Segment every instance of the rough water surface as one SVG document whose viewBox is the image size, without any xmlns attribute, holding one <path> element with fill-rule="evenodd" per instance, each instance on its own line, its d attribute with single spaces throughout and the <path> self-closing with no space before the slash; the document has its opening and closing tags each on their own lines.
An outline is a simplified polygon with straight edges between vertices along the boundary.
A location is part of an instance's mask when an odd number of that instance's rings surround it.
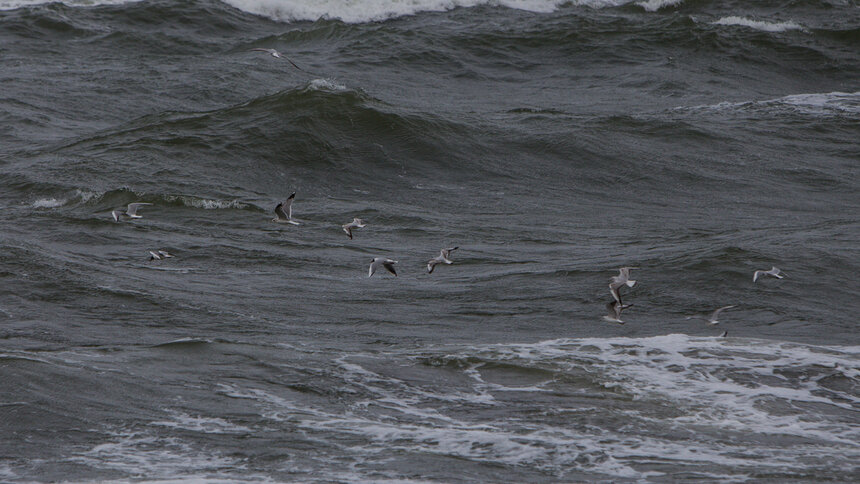
<svg viewBox="0 0 860 484">
<path fill-rule="evenodd" d="M 860 7 L 842 1 L 738 2 L 586 0 L 138 1 L 0 0 L 0 442 L 0 481 L 381 482 L 784 482 L 855 481 L 860 471 L 860 301 L 856 281 L 860 259 Z M 624 289 L 624 325 L 605 321 L 609 278 L 628 265 L 637 286 Z M 294 192 L 295 225 L 272 223 L 274 206 Z M 398 259 L 396 278 L 385 271 L 366 277 L 373 257 Z M 140 218 L 114 221 L 110 211 L 141 201 Z M 454 245 L 453 262 L 427 273 L 425 262 Z M 689 318 L 730 304 L 717 326 Z M 355 216 L 369 223 L 350 240 L 340 228 Z M 774 266 L 787 277 L 752 280 L 753 272 Z M 303 70 L 270 56 L 252 48 L 277 48 Z M 149 250 L 174 253 L 173 259 L 149 261 Z"/>
</svg>

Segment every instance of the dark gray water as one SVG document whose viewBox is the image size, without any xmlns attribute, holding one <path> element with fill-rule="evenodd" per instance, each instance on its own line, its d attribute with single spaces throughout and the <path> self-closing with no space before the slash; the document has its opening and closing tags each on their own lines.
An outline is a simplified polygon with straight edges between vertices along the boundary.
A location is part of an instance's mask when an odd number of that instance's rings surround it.
<svg viewBox="0 0 860 484">
<path fill-rule="evenodd" d="M 855 2 L 581 2 L 297 2 L 234 0 L 85 5 L 0 0 L 0 481 L 508 482 L 855 481 L 860 471 L 860 303 L 855 277 L 860 267 L 860 10 Z M 629 265 L 637 286 L 624 289 L 624 326 L 605 321 L 609 277 Z M 295 191 L 296 226 L 271 222 L 274 206 Z M 372 257 L 397 259 L 397 278 L 385 272 L 366 277 Z M 111 210 L 144 201 L 140 219 L 113 221 Z M 453 245 L 453 262 L 427 274 L 426 261 Z M 369 223 L 350 240 L 339 228 L 355 216 Z M 716 327 L 692 318 L 730 304 Z M 787 276 L 752 281 L 753 271 L 774 266 Z M 276 47 L 304 71 L 258 51 Z M 149 261 L 149 250 L 174 253 L 173 259 Z"/>
</svg>

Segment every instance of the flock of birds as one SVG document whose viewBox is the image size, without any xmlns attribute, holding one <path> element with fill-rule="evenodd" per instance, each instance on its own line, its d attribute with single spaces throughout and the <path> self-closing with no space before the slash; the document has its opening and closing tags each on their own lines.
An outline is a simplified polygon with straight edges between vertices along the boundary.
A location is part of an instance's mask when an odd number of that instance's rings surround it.
<svg viewBox="0 0 860 484">
<path fill-rule="evenodd" d="M 278 203 L 274 209 L 275 217 L 272 221 L 278 223 L 285 223 L 295 225 L 301 224 L 292 217 L 292 204 L 296 194 L 292 193 L 284 202 Z M 127 205 L 125 210 L 120 209 L 112 210 L 111 215 L 116 223 L 123 219 L 138 219 L 143 217 L 136 212 L 142 207 L 154 204 L 146 202 L 135 202 Z M 437 264 L 452 264 L 451 253 L 460 247 L 441 248 L 440 255 L 427 261 L 427 272 L 432 274 Z M 389 258 L 376 257 L 371 262 L 368 272 L 370 278 L 381 266 L 396 277 L 397 275 L 394 265 L 398 262 Z M 342 229 L 349 238 L 353 240 L 353 229 L 364 228 L 367 224 L 360 218 L 354 218 L 352 222 L 342 225 Z M 150 260 L 162 260 L 175 257 L 164 250 L 149 251 Z"/>
<path fill-rule="evenodd" d="M 638 268 L 635 267 L 623 267 L 619 269 L 619 275 L 611 277 L 609 289 L 613 299 L 605 305 L 609 313 L 602 318 L 606 321 L 625 324 L 621 317 L 622 312 L 634 304 L 623 304 L 621 297 L 621 288 L 626 286 L 631 288 L 635 286 L 637 281 L 630 279 L 630 270 Z M 687 320 L 692 319 L 700 319 L 705 321 L 711 325 L 716 325 L 720 323 L 718 318 L 723 311 L 737 307 L 734 305 L 729 305 L 718 308 L 708 316 L 700 316 L 696 315 L 686 317 Z M 753 275 L 753 283 L 756 283 L 759 278 L 763 276 L 770 276 L 780 279 L 785 277 L 784 273 L 776 267 L 769 270 L 756 270 Z M 728 331 L 724 331 L 721 335 L 721 338 L 727 336 Z"/>
<path fill-rule="evenodd" d="M 623 304 L 621 289 L 625 287 L 631 288 L 635 286 L 637 281 L 630 278 L 630 271 L 638 267 L 621 267 L 617 276 L 610 277 L 609 290 L 613 299 L 605 305 L 609 312 L 602 318 L 612 323 L 625 324 L 621 318 L 622 312 L 634 304 Z M 274 209 L 275 217 L 272 222 L 296 225 L 302 224 L 292 217 L 292 205 L 296 194 L 292 193 L 286 200 L 277 204 Z M 143 218 L 137 212 L 142 207 L 154 204 L 145 202 L 135 202 L 127 205 L 125 210 L 118 209 L 111 212 L 114 221 L 118 222 L 125 218 L 134 219 Z M 382 267 L 396 277 L 395 265 L 398 261 L 382 257 L 374 257 L 371 262 L 368 271 L 368 277 L 371 277 Z M 442 248 L 439 255 L 427 261 L 427 268 L 428 274 L 432 273 L 438 264 L 452 265 L 451 253 L 460 247 L 454 247 Z M 737 307 L 733 305 L 729 305 L 718 308 L 708 316 L 689 316 L 685 319 L 703 319 L 711 325 L 718 325 L 721 312 Z M 352 221 L 341 226 L 343 231 L 349 238 L 353 240 L 353 231 L 368 225 L 361 219 L 356 217 Z M 780 279 L 784 278 L 784 273 L 775 267 L 769 270 L 756 270 L 753 275 L 753 284 L 762 276 L 770 276 Z M 163 250 L 149 251 L 150 260 L 163 260 L 174 256 Z M 726 336 L 728 331 L 724 331 L 721 336 Z"/>
<path fill-rule="evenodd" d="M 621 317 L 623 311 L 633 306 L 633 304 L 623 304 L 621 296 L 621 288 L 626 287 L 633 288 L 637 281 L 630 279 L 630 271 L 637 267 L 621 267 L 619 271 L 619 275 L 611 277 L 609 289 L 613 299 L 606 304 L 607 312 L 603 319 L 610 322 L 625 324 Z M 292 217 L 292 203 L 295 198 L 295 192 L 283 202 L 277 204 L 274 210 L 276 216 L 272 221 L 279 223 L 285 223 L 295 225 L 301 224 Z M 374 257 L 371 262 L 368 271 L 368 277 L 373 276 L 380 267 L 397 276 L 394 265 L 398 261 L 382 257 Z M 152 203 L 136 202 L 128 204 L 125 210 L 114 210 L 112 214 L 114 221 L 118 221 L 122 218 L 142 218 L 137 213 L 138 209 L 143 206 L 152 205 Z M 442 248 L 440 254 L 434 258 L 427 261 L 427 268 L 428 274 L 433 272 L 436 265 L 441 264 L 452 264 L 451 253 L 459 247 Z M 719 325 L 719 317 L 722 312 L 736 307 L 734 304 L 718 308 L 708 316 L 689 316 L 685 319 L 701 319 L 712 325 Z M 342 229 L 349 238 L 353 240 L 353 230 L 365 227 L 367 225 L 361 218 L 354 218 L 352 222 L 342 225 Z M 773 266 L 771 270 L 756 270 L 753 275 L 753 284 L 762 276 L 770 276 L 781 279 L 785 276 L 780 269 Z M 278 59 L 284 59 L 297 69 L 306 72 L 279 51 L 271 48 L 254 48 L 249 51 L 258 51 L 267 53 Z M 175 257 L 163 250 L 149 251 L 150 260 L 160 260 Z M 728 331 L 724 331 L 721 336 L 725 337 Z"/>
</svg>

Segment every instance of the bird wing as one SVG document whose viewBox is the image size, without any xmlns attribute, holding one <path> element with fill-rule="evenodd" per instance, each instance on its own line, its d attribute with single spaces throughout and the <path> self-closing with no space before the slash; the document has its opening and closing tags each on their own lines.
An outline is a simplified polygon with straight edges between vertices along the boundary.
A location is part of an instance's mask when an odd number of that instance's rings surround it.
<svg viewBox="0 0 860 484">
<path fill-rule="evenodd" d="M 277 216 L 278 220 L 287 220 L 289 219 L 288 214 L 284 211 L 283 206 L 283 202 L 281 202 L 275 207 L 274 211 Z"/>
<path fill-rule="evenodd" d="M 287 60 L 292 66 L 299 70 L 303 72 L 308 72 L 303 69 L 302 69 L 298 66 L 291 60 L 288 58 L 284 56 L 283 58 Z"/>
<path fill-rule="evenodd" d="M 288 197 L 286 204 L 287 202 L 288 211 L 287 213 L 288 219 L 292 219 L 291 213 L 291 209 L 292 203 L 295 197 L 295 192 Z"/>
<path fill-rule="evenodd" d="M 441 250 L 441 254 L 443 258 L 448 259 L 450 257 L 450 253 L 457 249 L 459 247 L 455 247 L 451 248 L 446 248 Z"/>
<path fill-rule="evenodd" d="M 342 226 L 343 230 L 348 236 L 351 240 L 353 237 L 351 231 L 351 227 L 348 223 L 348 225 L 344 225 Z"/>
<path fill-rule="evenodd" d="M 131 216 L 136 215 L 137 210 L 142 206 L 152 205 L 152 203 L 138 202 L 134 202 L 136 203 L 132 203 L 128 204 L 127 209 L 126 211 L 127 215 Z"/>
<path fill-rule="evenodd" d="M 621 286 L 614 287 L 611 283 L 609 287 L 611 294 L 616 301 L 620 304 L 622 303 L 620 293 L 618 289 Z"/>
<path fill-rule="evenodd" d="M 118 210 L 115 210 L 111 212 L 114 220 L 116 221 L 114 222 L 118 222 L 119 218 L 119 216 L 122 212 Z"/>
<path fill-rule="evenodd" d="M 711 315 L 711 320 L 715 320 L 718 318 L 719 314 L 725 310 L 736 307 L 735 305 L 728 305 L 730 306 L 726 306 L 719 308 L 713 312 L 712 317 Z"/>
<path fill-rule="evenodd" d="M 387 262 L 383 262 L 383 266 L 391 273 L 396 276 L 397 276 L 393 265 L 394 261 L 385 261 Z"/>
<path fill-rule="evenodd" d="M 374 274 L 376 270 L 377 263 L 378 262 L 374 261 L 370 264 L 369 270 L 368 277 L 370 277 Z"/>
</svg>

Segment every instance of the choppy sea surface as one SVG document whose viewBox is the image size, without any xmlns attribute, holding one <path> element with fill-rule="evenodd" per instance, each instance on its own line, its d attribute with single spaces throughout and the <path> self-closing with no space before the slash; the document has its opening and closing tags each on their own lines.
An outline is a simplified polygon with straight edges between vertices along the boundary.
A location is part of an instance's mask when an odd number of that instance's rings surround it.
<svg viewBox="0 0 860 484">
<path fill-rule="evenodd" d="M 860 473 L 860 292 L 860 8 L 855 1 L 539 0 L 306 0 L 0 1 L 0 482 L 856 482 Z M 637 284 L 624 290 L 623 325 L 605 320 L 609 278 L 628 265 Z M 272 223 L 273 207 L 294 192 L 293 215 L 302 225 Z M 395 258 L 397 274 L 366 275 L 373 257 Z M 139 219 L 114 221 L 111 212 L 133 202 L 146 202 Z M 442 248 L 456 246 L 451 266 L 424 267 Z M 340 228 L 355 216 L 369 223 L 350 240 Z M 691 318 L 731 304 L 715 326 Z M 752 280 L 753 271 L 775 266 L 787 277 Z M 256 50 L 275 47 L 300 68 Z M 175 258 L 149 261 L 155 250 L 168 250 Z"/>
</svg>

